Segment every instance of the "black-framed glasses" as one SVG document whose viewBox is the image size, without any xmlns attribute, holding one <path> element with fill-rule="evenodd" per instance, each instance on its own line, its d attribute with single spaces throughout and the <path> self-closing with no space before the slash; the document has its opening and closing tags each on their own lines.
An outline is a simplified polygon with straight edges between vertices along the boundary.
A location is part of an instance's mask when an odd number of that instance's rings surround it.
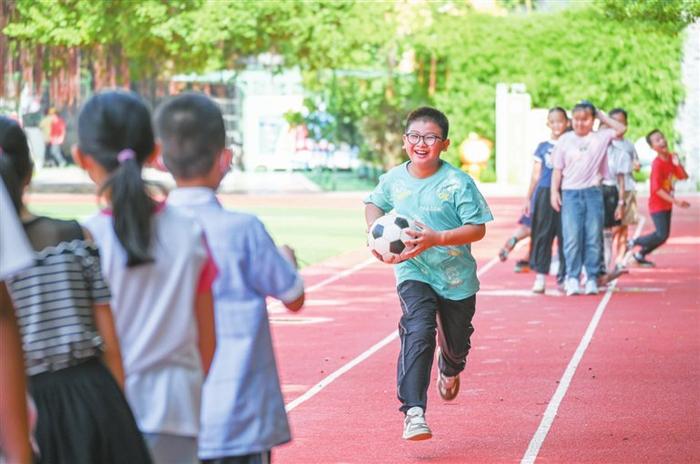
<svg viewBox="0 0 700 464">
<path fill-rule="evenodd" d="M 411 145 L 415 145 L 420 143 L 421 139 L 426 146 L 432 146 L 439 140 L 444 140 L 440 137 L 432 134 L 425 135 L 421 135 L 414 133 L 405 134 L 407 140 Z"/>
</svg>

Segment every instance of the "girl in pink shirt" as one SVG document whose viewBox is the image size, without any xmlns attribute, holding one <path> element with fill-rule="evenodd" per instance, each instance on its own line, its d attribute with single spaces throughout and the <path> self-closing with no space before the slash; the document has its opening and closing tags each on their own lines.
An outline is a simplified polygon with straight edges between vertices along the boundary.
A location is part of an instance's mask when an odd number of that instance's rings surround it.
<svg viewBox="0 0 700 464">
<path fill-rule="evenodd" d="M 553 152 L 553 172 L 551 190 L 551 203 L 555 211 L 561 211 L 562 229 L 566 267 L 566 295 L 580 295 L 580 276 L 584 265 L 587 277 L 584 290 L 586 294 L 598 294 L 597 276 L 600 270 L 600 260 L 602 248 L 603 213 L 603 199 L 600 185 L 603 175 L 607 169 L 607 148 L 614 137 L 624 133 L 627 126 L 611 118 L 587 101 L 582 101 L 573 107 L 571 124 L 573 130 L 561 136 Z M 609 128 L 593 131 L 593 127 L 596 117 Z"/>
</svg>

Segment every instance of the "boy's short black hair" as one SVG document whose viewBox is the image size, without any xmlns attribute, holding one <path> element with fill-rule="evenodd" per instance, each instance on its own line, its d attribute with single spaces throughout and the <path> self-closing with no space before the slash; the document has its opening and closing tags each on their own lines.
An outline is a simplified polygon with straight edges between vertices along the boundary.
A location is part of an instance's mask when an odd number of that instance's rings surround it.
<svg viewBox="0 0 700 464">
<path fill-rule="evenodd" d="M 171 98 L 157 108 L 155 117 L 156 135 L 161 140 L 163 160 L 165 165 L 174 177 L 186 179 L 203 176 L 209 173 L 219 154 L 225 146 L 225 128 L 222 114 L 217 104 L 205 95 L 197 93 L 184 93 Z"/>
<path fill-rule="evenodd" d="M 597 117 L 596 116 L 597 110 L 595 106 L 591 102 L 587 100 L 582 100 L 574 106 L 572 110 L 572 115 L 578 111 L 589 111 L 593 118 Z"/>
<path fill-rule="evenodd" d="M 409 127 L 414 121 L 423 120 L 432 121 L 440 127 L 442 132 L 442 137 L 445 141 L 448 137 L 449 129 L 449 121 L 443 112 L 431 107 L 421 107 L 412 111 L 407 118 L 405 128 L 405 132 L 407 132 Z"/>
<path fill-rule="evenodd" d="M 616 114 L 622 114 L 627 122 L 628 119 L 628 115 L 627 111 L 622 108 L 617 107 L 612 109 L 609 112 L 609 116 L 612 116 Z"/>
<path fill-rule="evenodd" d="M 660 129 L 656 128 L 655 128 L 647 134 L 645 138 L 646 138 L 647 144 L 651 147 L 652 147 L 651 140 L 652 135 L 656 134 L 654 133 L 659 133 L 663 135 L 662 131 Z"/>
</svg>

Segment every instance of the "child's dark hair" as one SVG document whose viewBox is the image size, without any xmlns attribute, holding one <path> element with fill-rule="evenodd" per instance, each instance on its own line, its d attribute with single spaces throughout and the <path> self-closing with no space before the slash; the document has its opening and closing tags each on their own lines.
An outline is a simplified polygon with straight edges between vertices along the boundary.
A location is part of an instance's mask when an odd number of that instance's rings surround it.
<svg viewBox="0 0 700 464">
<path fill-rule="evenodd" d="M 26 135 L 20 126 L 17 122 L 9 118 L 0 116 L 0 175 L 2 178 L 15 209 L 19 213 L 22 207 L 22 195 L 25 184 L 30 179 L 33 168 L 33 163 L 31 157 Z"/>
<path fill-rule="evenodd" d="M 622 108 L 617 107 L 612 109 L 611 109 L 608 114 L 608 115 L 612 117 L 616 114 L 622 114 L 624 117 L 626 122 L 628 119 L 628 115 L 627 111 Z"/>
<path fill-rule="evenodd" d="M 112 208 L 114 230 L 119 241 L 127 252 L 127 266 L 134 266 L 152 261 L 149 250 L 151 240 L 152 218 L 156 203 L 149 194 L 141 173 L 142 166 L 154 150 L 155 145 L 150 113 L 144 103 L 134 94 L 124 92 L 108 91 L 92 97 L 83 107 L 78 118 L 78 146 L 84 154 L 91 157 L 111 175 L 100 189 L 100 194 L 109 191 Z"/>
<path fill-rule="evenodd" d="M 586 111 L 590 112 L 591 116 L 595 118 L 597 111 L 596 107 L 588 100 L 582 100 L 574 106 L 572 110 L 572 115 L 578 111 Z"/>
<path fill-rule="evenodd" d="M 647 134 L 645 138 L 647 143 L 650 147 L 652 147 L 651 138 L 654 134 L 658 133 L 663 134 L 661 130 L 657 128 L 655 128 Z"/>
<path fill-rule="evenodd" d="M 175 177 L 187 179 L 205 175 L 210 171 L 218 155 L 225 146 L 225 128 L 222 114 L 216 103 L 203 94 L 191 93 L 187 93 L 170 98 L 156 110 L 155 122 L 157 135 L 162 144 L 163 162 Z"/>
<path fill-rule="evenodd" d="M 549 115 L 555 112 L 560 112 L 564 117 L 564 118 L 568 120 L 568 116 L 566 110 L 563 108 L 559 106 L 557 106 L 550 108 L 548 111 L 548 115 Z"/>
<path fill-rule="evenodd" d="M 411 112 L 408 116 L 405 127 L 406 132 L 410 126 L 414 121 L 423 120 L 431 121 L 438 125 L 441 128 L 443 141 L 448 138 L 449 128 L 449 121 L 443 112 L 431 107 L 421 107 Z"/>
</svg>

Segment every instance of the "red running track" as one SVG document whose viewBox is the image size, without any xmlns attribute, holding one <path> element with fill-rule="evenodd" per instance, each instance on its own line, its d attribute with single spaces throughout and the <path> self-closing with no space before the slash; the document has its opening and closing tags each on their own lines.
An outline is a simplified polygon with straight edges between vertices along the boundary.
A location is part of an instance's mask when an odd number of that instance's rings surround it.
<svg viewBox="0 0 700 464">
<path fill-rule="evenodd" d="M 377 262 L 350 268 L 367 260 L 367 252 L 362 250 L 304 271 L 309 290 L 306 308 L 296 316 L 271 308 L 277 357 L 294 436 L 293 442 L 274 451 L 275 463 L 498 463 L 529 462 L 558 463 L 700 463 L 700 220 L 697 196 L 691 209 L 674 211 L 671 240 L 653 255 L 658 267 L 652 270 L 633 267 L 609 295 L 566 297 L 556 291 L 550 279 L 547 296 L 536 296 L 529 292 L 534 274 L 513 274 L 513 260 L 493 265 L 492 258 L 515 225 L 521 201 L 500 199 L 490 202 L 497 220 L 488 227 L 487 238 L 472 247 L 481 267 L 482 289 L 478 295 L 473 345 L 458 398 L 449 404 L 440 400 L 431 384 L 427 418 L 435 437 L 425 442 L 406 442 L 401 439 L 402 419 L 395 393 L 395 373 L 399 342 L 394 336 L 400 312 L 390 267 Z M 339 370 L 343 373 L 319 389 L 313 386 Z M 363 352 L 367 356 L 356 364 L 347 365 Z M 580 343 L 588 329 L 591 343 Z"/>
</svg>

